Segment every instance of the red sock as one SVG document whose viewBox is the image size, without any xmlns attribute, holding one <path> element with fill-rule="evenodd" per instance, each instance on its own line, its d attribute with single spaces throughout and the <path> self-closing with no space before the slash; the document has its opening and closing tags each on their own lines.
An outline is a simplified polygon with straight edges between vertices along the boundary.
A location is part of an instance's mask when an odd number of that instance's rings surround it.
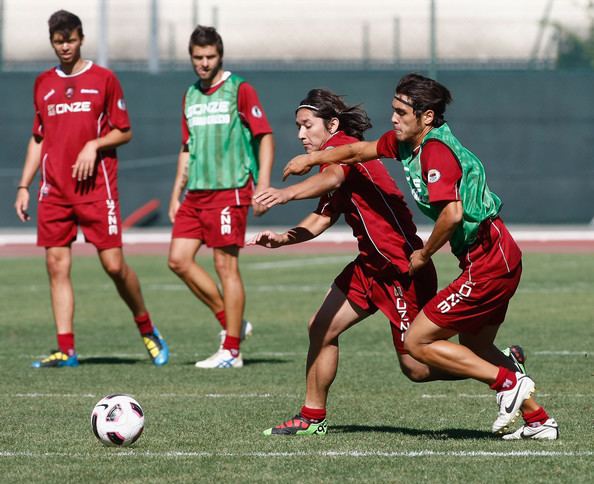
<svg viewBox="0 0 594 484">
<path fill-rule="evenodd" d="M 222 327 L 222 328 L 226 330 L 227 325 L 226 324 L 226 317 L 224 309 L 214 314 L 216 318 L 217 319 Z"/>
<path fill-rule="evenodd" d="M 320 422 L 326 418 L 326 409 L 316 409 L 308 407 L 304 405 L 301 408 L 300 412 L 301 416 L 315 423 Z"/>
<path fill-rule="evenodd" d="M 512 389 L 516 384 L 517 380 L 514 372 L 509 370 L 504 367 L 499 367 L 499 371 L 495 381 L 490 387 L 492 389 L 499 392 Z"/>
<path fill-rule="evenodd" d="M 223 349 L 229 350 L 231 353 L 233 357 L 237 357 L 239 355 L 240 349 L 240 338 L 238 337 L 234 337 L 230 336 L 227 334 L 224 341 L 223 345 Z"/>
<path fill-rule="evenodd" d="M 536 427 L 545 423 L 549 418 L 549 416 L 543 407 L 541 407 L 533 412 L 527 413 L 523 413 L 523 418 L 526 424 L 531 427 Z"/>
<path fill-rule="evenodd" d="M 74 338 L 74 333 L 62 333 L 57 335 L 58 346 L 61 352 L 66 354 L 71 357 L 75 353 Z"/>
<path fill-rule="evenodd" d="M 136 324 L 141 335 L 153 334 L 154 330 L 154 327 L 148 312 L 134 318 Z"/>
</svg>

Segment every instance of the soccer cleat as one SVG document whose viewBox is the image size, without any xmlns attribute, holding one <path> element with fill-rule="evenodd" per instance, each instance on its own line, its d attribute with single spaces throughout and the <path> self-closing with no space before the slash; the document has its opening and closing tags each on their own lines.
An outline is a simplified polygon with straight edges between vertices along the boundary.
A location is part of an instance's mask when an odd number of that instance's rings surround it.
<svg viewBox="0 0 594 484">
<path fill-rule="evenodd" d="M 76 353 L 69 355 L 59 350 L 55 350 L 47 357 L 33 362 L 32 365 L 33 368 L 47 368 L 70 367 L 75 367 L 79 366 L 78 358 Z"/>
<path fill-rule="evenodd" d="M 159 366 L 163 366 L 168 362 L 169 356 L 169 351 L 168 346 L 164 339 L 161 336 L 157 328 L 153 326 L 154 330 L 153 333 L 142 335 L 144 344 L 154 365 Z"/>
<path fill-rule="evenodd" d="M 326 418 L 319 422 L 312 422 L 299 414 L 294 417 L 286 421 L 275 427 L 267 429 L 262 433 L 265 435 L 327 435 L 328 425 Z"/>
<path fill-rule="evenodd" d="M 212 369 L 215 368 L 239 368 L 243 367 L 243 360 L 240 353 L 235 357 L 232 354 L 230 350 L 221 348 L 218 351 L 208 358 L 204 360 L 196 362 L 195 365 L 198 368 Z"/>
<path fill-rule="evenodd" d="M 245 339 L 253 334 L 253 326 L 248 320 L 242 319 L 242 327 L 240 335 L 240 341 L 244 341 Z M 226 329 L 224 329 L 219 332 L 220 347 L 221 349 L 227 334 Z"/>
<path fill-rule="evenodd" d="M 525 425 L 514 432 L 503 436 L 503 440 L 539 439 L 546 440 L 555 440 L 559 438 L 559 426 L 553 418 L 548 418 L 545 423 L 536 427 Z"/>
<path fill-rule="evenodd" d="M 510 359 L 514 364 L 519 372 L 525 375 L 527 374 L 525 367 L 526 356 L 522 347 L 518 345 L 513 345 L 503 350 L 502 349 L 502 353 Z"/>
<path fill-rule="evenodd" d="M 520 414 L 520 409 L 524 401 L 531 396 L 535 389 L 535 385 L 533 380 L 527 376 L 517 372 L 516 374 L 517 384 L 511 389 L 498 392 L 496 396 L 496 400 L 499 406 L 499 413 L 497 418 L 493 424 L 492 429 L 492 433 L 501 433 L 505 431 L 507 427 L 513 423 Z"/>
</svg>

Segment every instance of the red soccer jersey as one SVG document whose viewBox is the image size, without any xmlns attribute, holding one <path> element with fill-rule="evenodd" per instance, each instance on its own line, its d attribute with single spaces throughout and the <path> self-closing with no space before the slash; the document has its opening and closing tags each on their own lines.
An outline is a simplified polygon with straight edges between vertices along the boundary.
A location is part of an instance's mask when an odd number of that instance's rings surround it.
<svg viewBox="0 0 594 484">
<path fill-rule="evenodd" d="M 239 114 L 243 122 L 247 126 L 254 137 L 273 133 L 260 102 L 256 91 L 250 84 L 244 82 L 239 85 L 237 102 Z M 244 187 L 225 190 L 202 190 L 194 192 L 200 194 L 199 204 L 205 208 L 218 208 L 230 206 L 250 205 L 253 192 L 253 183 L 251 179 Z M 188 144 L 190 135 L 184 110 L 185 104 L 185 95 L 182 102 L 182 117 L 181 121 L 182 139 L 182 144 Z M 225 72 L 222 80 L 212 87 L 203 93 L 210 96 L 221 87 L 231 73 Z"/>
<path fill-rule="evenodd" d="M 35 114 L 32 133 L 43 138 L 41 157 L 41 183 L 39 200 L 60 204 L 73 204 L 118 198 L 117 179 L 117 161 L 115 149 L 99 152 L 95 171 L 90 179 L 80 182 L 72 177 L 72 167 L 85 144 L 89 141 L 105 135 L 114 128 L 125 130 L 131 128 L 121 86 L 115 75 L 109 70 L 88 62 L 84 69 L 76 74 L 66 75 L 59 67 L 50 69 L 37 77 L 34 89 L 34 100 Z"/>
<path fill-rule="evenodd" d="M 416 234 L 417 230 L 408 207 L 401 192 L 381 161 L 378 159 L 349 166 L 341 165 L 346 177 L 345 181 L 339 189 L 322 197 L 315 212 L 319 214 L 331 217 L 344 213 L 345 221 L 350 225 L 357 240 L 362 262 L 367 268 L 375 273 L 383 273 L 393 265 L 402 273 L 408 272 L 409 256 L 413 250 L 422 248 L 423 244 L 421 240 Z M 321 149 L 325 149 L 359 141 L 339 131 Z"/>
</svg>

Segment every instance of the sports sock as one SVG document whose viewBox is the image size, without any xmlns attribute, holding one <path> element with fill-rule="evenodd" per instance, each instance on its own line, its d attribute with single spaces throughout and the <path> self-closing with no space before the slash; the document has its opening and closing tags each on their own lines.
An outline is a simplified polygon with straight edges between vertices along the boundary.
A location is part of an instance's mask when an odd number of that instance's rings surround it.
<svg viewBox="0 0 594 484">
<path fill-rule="evenodd" d="M 230 351 L 233 357 L 237 357 L 240 352 L 240 337 L 233 337 L 227 334 L 223 343 L 223 348 Z"/>
<path fill-rule="evenodd" d="M 153 334 L 154 330 L 154 327 L 148 312 L 134 318 L 136 324 L 141 335 Z"/>
<path fill-rule="evenodd" d="M 222 328 L 226 330 L 226 317 L 224 309 L 214 314 L 216 318 L 217 319 L 222 327 Z"/>
<path fill-rule="evenodd" d="M 514 372 L 509 370 L 504 367 L 499 367 L 499 371 L 495 381 L 491 386 L 489 387 L 497 392 L 499 392 L 512 389 L 516 385 L 517 381 L 516 376 Z"/>
<path fill-rule="evenodd" d="M 541 407 L 533 412 L 527 413 L 523 413 L 523 418 L 527 426 L 532 427 L 536 427 L 541 425 L 545 423 L 549 418 L 549 416 L 543 407 Z"/>
<path fill-rule="evenodd" d="M 71 356 L 75 354 L 74 337 L 74 333 L 63 333 L 61 334 L 57 334 L 57 338 L 58 346 L 61 352 Z"/>
<path fill-rule="evenodd" d="M 316 409 L 305 406 L 301 406 L 300 415 L 313 423 L 318 423 L 326 418 L 326 409 Z"/>
</svg>

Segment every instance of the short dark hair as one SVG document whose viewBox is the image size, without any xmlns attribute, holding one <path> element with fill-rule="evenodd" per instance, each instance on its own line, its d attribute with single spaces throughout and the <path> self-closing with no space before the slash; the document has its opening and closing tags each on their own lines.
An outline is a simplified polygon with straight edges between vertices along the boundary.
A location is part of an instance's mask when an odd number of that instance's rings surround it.
<svg viewBox="0 0 594 484">
<path fill-rule="evenodd" d="M 311 89 L 307 95 L 300 103 L 297 109 L 303 108 L 310 109 L 316 117 L 323 119 L 327 126 L 332 118 L 337 118 L 339 122 L 339 129 L 349 135 L 361 140 L 363 139 L 363 132 L 372 127 L 371 122 L 366 112 L 362 109 L 360 105 L 349 106 L 344 102 L 343 97 L 325 89 Z"/>
<path fill-rule="evenodd" d="M 411 73 L 401 78 L 396 88 L 396 96 L 399 94 L 405 95 L 410 98 L 415 115 L 418 117 L 424 112 L 431 109 L 435 114 L 433 124 L 434 127 L 438 127 L 445 123 L 444 116 L 447 104 L 452 103 L 452 97 L 450 92 L 445 86 L 434 80 L 415 73 Z"/>
<path fill-rule="evenodd" d="M 214 27 L 198 25 L 191 34 L 188 48 L 190 55 L 194 46 L 198 46 L 202 47 L 214 45 L 216 48 L 219 55 L 223 57 L 224 50 L 222 37 L 219 34 Z"/>
<path fill-rule="evenodd" d="M 50 39 L 52 39 L 55 32 L 60 33 L 65 37 L 69 37 L 72 32 L 77 31 L 81 39 L 84 37 L 82 23 L 78 16 L 66 10 L 60 10 L 53 13 L 48 20 L 49 32 Z"/>
</svg>

